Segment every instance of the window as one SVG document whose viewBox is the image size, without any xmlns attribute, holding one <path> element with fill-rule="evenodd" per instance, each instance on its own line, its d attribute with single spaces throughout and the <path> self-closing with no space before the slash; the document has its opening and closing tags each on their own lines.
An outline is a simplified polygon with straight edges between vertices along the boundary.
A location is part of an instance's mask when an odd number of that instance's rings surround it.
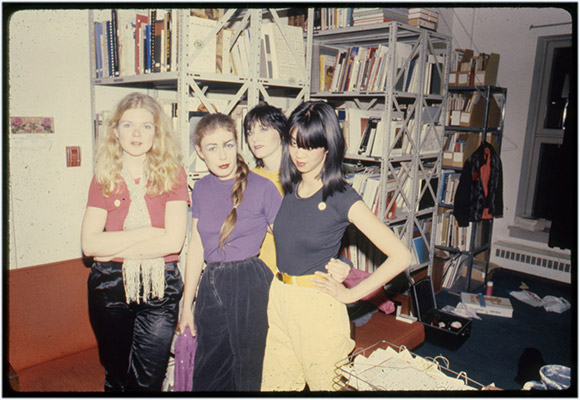
<svg viewBox="0 0 580 400">
<path fill-rule="evenodd" d="M 554 170 L 555 154 L 563 139 L 563 123 L 565 119 L 572 68 L 575 68 L 572 51 L 572 39 L 570 35 L 539 37 L 538 41 L 526 136 L 516 211 L 517 216 L 532 218 L 543 218 L 551 221 L 551 209 L 548 196 L 553 192 L 551 186 L 554 181 L 550 175 Z"/>
</svg>

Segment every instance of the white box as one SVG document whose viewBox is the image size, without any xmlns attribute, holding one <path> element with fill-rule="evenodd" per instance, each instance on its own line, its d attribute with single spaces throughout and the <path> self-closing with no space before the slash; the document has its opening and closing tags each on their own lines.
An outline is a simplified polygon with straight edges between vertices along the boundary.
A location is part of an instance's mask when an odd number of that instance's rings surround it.
<svg viewBox="0 0 580 400">
<path fill-rule="evenodd" d="M 485 296 L 480 294 L 461 292 L 461 302 L 466 306 L 475 310 L 479 314 L 491 315 L 511 318 L 513 314 L 513 308 L 509 299 L 500 297 L 490 296 Z"/>
</svg>

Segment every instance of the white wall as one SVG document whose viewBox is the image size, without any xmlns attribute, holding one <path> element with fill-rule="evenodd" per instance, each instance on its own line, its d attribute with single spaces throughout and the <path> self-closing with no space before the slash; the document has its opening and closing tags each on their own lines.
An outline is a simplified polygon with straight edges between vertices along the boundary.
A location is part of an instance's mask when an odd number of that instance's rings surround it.
<svg viewBox="0 0 580 400">
<path fill-rule="evenodd" d="M 14 13 L 8 22 L 9 36 L 9 116 L 54 116 L 55 133 L 51 135 L 28 135 L 16 137 L 5 132 L 9 136 L 9 194 L 10 208 L 8 215 L 10 222 L 10 268 L 17 268 L 81 257 L 80 242 L 80 228 L 86 201 L 88 187 L 92 174 L 92 132 L 90 110 L 88 12 L 81 10 L 27 10 Z M 82 162 L 80 167 L 66 167 L 66 146 L 81 146 Z"/>
<path fill-rule="evenodd" d="M 508 226 L 513 225 L 520 177 L 527 122 L 531 91 L 537 41 L 538 37 L 573 33 L 570 25 L 564 25 L 531 29 L 530 26 L 544 25 L 571 22 L 571 15 L 562 9 L 552 8 L 454 8 L 441 13 L 447 20 L 451 18 L 453 44 L 454 48 L 472 48 L 476 54 L 483 52 L 492 52 L 500 54 L 497 86 L 507 87 L 507 97 L 502 152 L 504 211 L 504 217 L 494 220 L 493 240 L 507 240 L 547 250 L 548 246 L 509 237 Z"/>
</svg>

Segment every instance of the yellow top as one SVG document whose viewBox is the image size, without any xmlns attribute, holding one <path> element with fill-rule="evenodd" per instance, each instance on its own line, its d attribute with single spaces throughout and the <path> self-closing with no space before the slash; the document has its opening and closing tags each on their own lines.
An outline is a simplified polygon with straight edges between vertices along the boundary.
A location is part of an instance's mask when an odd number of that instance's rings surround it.
<svg viewBox="0 0 580 400">
<path fill-rule="evenodd" d="M 275 247 L 274 238 L 272 234 L 266 231 L 266 235 L 262 244 L 260 253 L 259 258 L 271 269 L 274 274 L 277 270 L 276 263 L 276 254 Z M 263 167 L 257 167 L 252 170 L 259 175 L 269 179 L 274 183 L 283 196 L 283 190 L 280 183 L 279 178 L 278 172 L 268 172 L 263 169 Z"/>
</svg>

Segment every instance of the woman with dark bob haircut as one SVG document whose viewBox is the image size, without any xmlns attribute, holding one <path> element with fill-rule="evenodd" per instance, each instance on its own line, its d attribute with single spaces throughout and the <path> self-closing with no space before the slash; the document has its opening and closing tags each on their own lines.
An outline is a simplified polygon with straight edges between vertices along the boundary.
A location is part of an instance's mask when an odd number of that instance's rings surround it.
<svg viewBox="0 0 580 400">
<path fill-rule="evenodd" d="M 334 109 L 325 102 L 304 102 L 291 114 L 284 137 L 280 177 L 284 193 L 284 198 L 273 227 L 276 249 L 278 271 L 271 285 L 268 308 L 268 320 L 269 326 L 263 368 L 262 391 L 301 391 L 307 385 L 312 391 L 333 390 L 334 365 L 349 354 L 353 348 L 346 305 L 355 302 L 380 288 L 407 268 L 412 258 L 408 249 L 386 225 L 374 215 L 358 194 L 346 181 L 342 171 L 345 143 Z M 337 257 L 344 231 L 351 222 L 389 258 L 370 275 L 356 286 L 347 288 L 330 274 L 330 266 L 342 263 Z"/>
</svg>

